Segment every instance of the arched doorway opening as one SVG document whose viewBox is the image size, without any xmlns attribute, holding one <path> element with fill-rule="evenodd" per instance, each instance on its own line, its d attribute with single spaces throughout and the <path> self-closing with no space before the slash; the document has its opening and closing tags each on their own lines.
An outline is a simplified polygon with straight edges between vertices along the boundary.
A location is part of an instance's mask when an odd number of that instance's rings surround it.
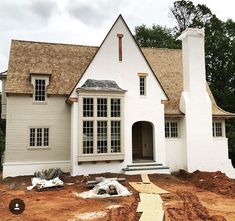
<svg viewBox="0 0 235 221">
<path fill-rule="evenodd" d="M 153 133 L 153 127 L 152 123 L 145 121 L 137 121 L 139 122 L 135 122 L 132 126 L 132 156 L 133 162 L 140 161 L 152 161 L 153 159 Z"/>
</svg>

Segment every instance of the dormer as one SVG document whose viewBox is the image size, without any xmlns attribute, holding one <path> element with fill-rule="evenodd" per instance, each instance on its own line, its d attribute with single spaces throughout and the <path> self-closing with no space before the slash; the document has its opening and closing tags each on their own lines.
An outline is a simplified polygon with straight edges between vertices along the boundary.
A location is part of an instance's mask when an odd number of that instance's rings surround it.
<svg viewBox="0 0 235 221">
<path fill-rule="evenodd" d="M 46 104 L 47 102 L 47 86 L 49 85 L 50 81 L 50 73 L 30 73 L 31 81 L 32 86 L 33 84 L 33 103 L 38 104 Z"/>
</svg>

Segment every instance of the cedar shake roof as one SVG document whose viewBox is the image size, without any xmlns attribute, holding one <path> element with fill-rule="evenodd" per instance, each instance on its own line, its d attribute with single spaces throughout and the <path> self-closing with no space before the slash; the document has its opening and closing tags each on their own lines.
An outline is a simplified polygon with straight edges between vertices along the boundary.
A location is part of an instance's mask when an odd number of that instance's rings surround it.
<svg viewBox="0 0 235 221">
<path fill-rule="evenodd" d="M 50 74 L 50 83 L 47 89 L 47 93 L 51 95 L 61 95 L 68 96 L 86 69 L 99 47 L 65 44 L 49 43 L 12 40 L 11 46 L 6 85 L 6 93 L 11 94 L 33 94 L 33 87 L 30 80 L 30 74 L 35 73 L 46 74 Z M 165 105 L 165 114 L 170 115 L 182 115 L 182 113 L 179 109 L 179 102 L 181 93 L 183 90 L 182 55 L 182 50 L 176 49 L 142 48 L 143 53 L 169 98 L 169 100 Z M 213 115 L 222 116 L 231 116 L 232 114 L 224 111 L 217 106 L 208 86 L 208 90 L 212 103 Z"/>
</svg>

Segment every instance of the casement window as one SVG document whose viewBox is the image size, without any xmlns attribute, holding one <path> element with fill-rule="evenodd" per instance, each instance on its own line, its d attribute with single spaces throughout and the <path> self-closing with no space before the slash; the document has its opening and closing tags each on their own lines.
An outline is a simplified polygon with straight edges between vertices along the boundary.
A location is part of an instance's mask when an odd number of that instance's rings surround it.
<svg viewBox="0 0 235 221">
<path fill-rule="evenodd" d="M 49 145 L 49 128 L 43 128 L 39 127 L 37 128 L 30 128 L 30 139 L 29 141 L 30 147 L 48 147 Z"/>
<path fill-rule="evenodd" d="M 33 103 L 36 104 L 46 104 L 47 99 L 47 95 L 46 91 L 47 87 L 49 84 L 49 75 L 51 74 L 45 74 L 31 73 L 31 84 L 32 84 L 34 89 L 33 94 Z"/>
<path fill-rule="evenodd" d="M 46 95 L 46 80 L 44 79 L 35 79 L 35 101 L 45 101 Z"/>
<path fill-rule="evenodd" d="M 177 138 L 179 137 L 179 133 L 178 122 L 176 121 L 166 121 L 165 124 L 165 137 L 168 138 Z"/>
<path fill-rule="evenodd" d="M 222 122 L 219 121 L 215 121 L 212 123 L 213 137 L 223 137 L 223 135 Z"/>
<path fill-rule="evenodd" d="M 145 96 L 146 94 L 146 81 L 148 74 L 146 73 L 138 73 L 139 81 L 139 95 L 141 96 Z"/>
<path fill-rule="evenodd" d="M 146 93 L 145 94 L 146 88 L 145 89 L 146 85 L 146 77 L 140 76 L 139 79 L 139 85 L 140 95 L 145 95 Z"/>
<path fill-rule="evenodd" d="M 82 97 L 82 107 L 83 107 L 81 111 L 82 115 L 82 129 L 83 133 L 82 135 L 83 139 L 81 143 L 82 145 L 82 155 L 95 154 L 97 155 L 102 154 L 110 154 L 121 153 L 122 149 L 121 131 L 122 123 L 122 112 L 121 114 L 122 106 L 122 98 L 116 97 L 98 97 Z"/>
</svg>

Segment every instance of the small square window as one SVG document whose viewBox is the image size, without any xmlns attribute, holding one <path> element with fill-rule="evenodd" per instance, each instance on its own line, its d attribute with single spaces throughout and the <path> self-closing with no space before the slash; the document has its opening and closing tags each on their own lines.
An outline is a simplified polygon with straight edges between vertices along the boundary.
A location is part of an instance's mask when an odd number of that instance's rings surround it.
<svg viewBox="0 0 235 221">
<path fill-rule="evenodd" d="M 178 122 L 174 121 L 168 121 L 166 122 L 165 123 L 165 137 L 168 138 L 177 138 L 179 137 L 178 128 Z"/>
</svg>

